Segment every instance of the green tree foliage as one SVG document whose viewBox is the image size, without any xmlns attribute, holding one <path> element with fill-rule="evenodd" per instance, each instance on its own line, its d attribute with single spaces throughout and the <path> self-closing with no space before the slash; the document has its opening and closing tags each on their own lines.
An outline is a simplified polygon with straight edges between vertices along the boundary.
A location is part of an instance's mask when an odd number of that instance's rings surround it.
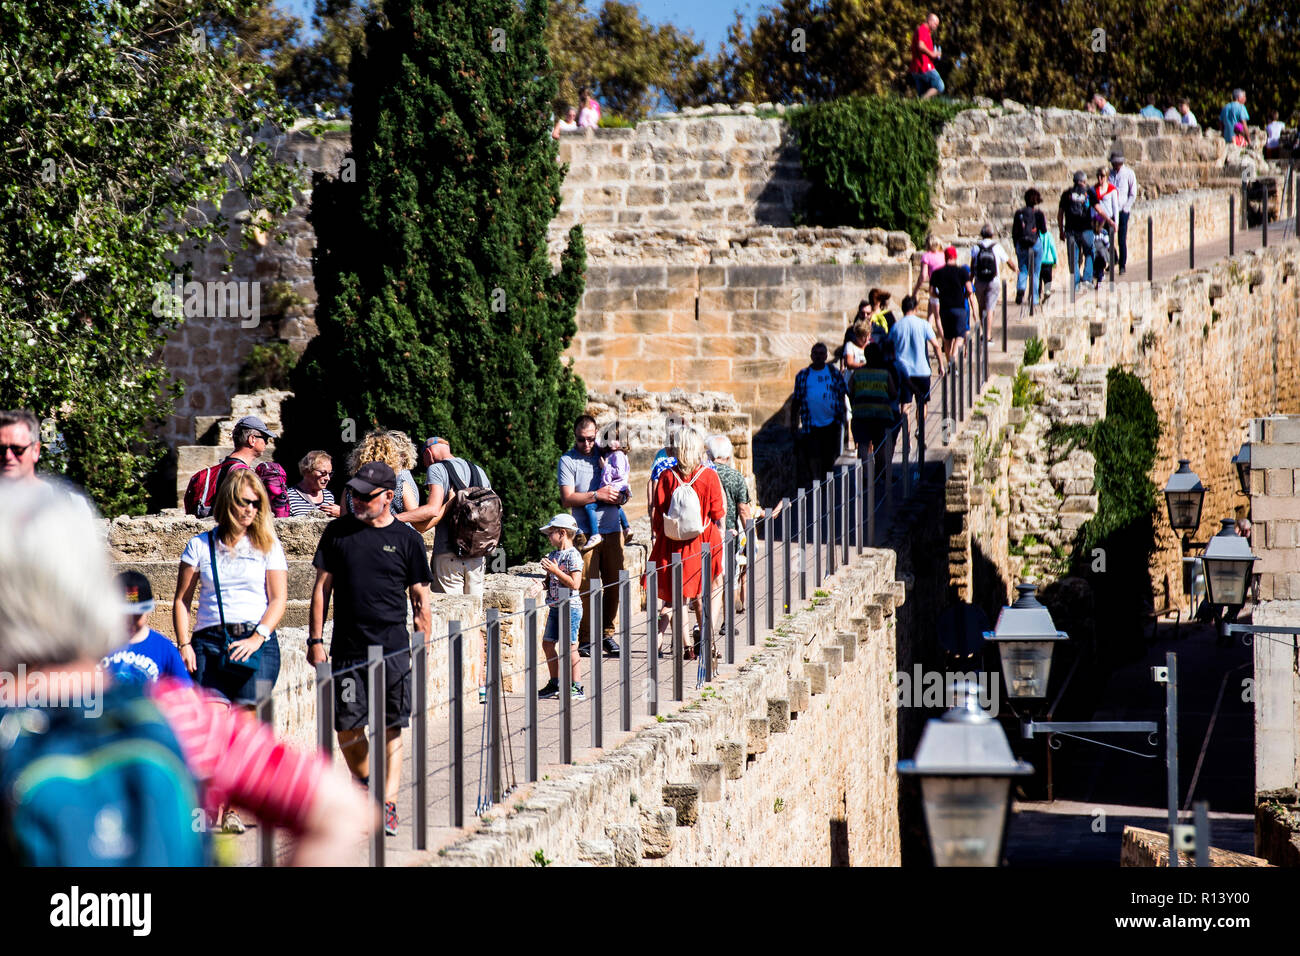
<svg viewBox="0 0 1300 956">
<path fill-rule="evenodd" d="M 260 72 L 248 68 L 209 26 L 210 18 L 234 14 L 232 0 L 209 0 L 196 19 L 187 3 L 107 4 L 85 0 L 57 5 L 0 1 L 0 256 L 6 275 L 0 286 L 0 407 L 26 406 L 47 422 L 46 440 L 63 436 L 57 467 L 86 488 L 106 515 L 137 514 L 146 510 L 145 477 L 164 455 L 150 428 L 168 413 L 172 396 L 160 355 L 163 337 L 175 326 L 155 288 L 177 272 L 166 256 L 226 238 L 230 225 L 217 207 L 235 177 L 256 208 L 284 214 L 291 204 L 295 170 L 272 161 L 268 147 L 254 142 L 251 132 L 283 119 Z"/>
<path fill-rule="evenodd" d="M 643 118 L 659 104 L 660 94 L 680 106 L 700 83 L 698 72 L 702 47 L 691 34 L 668 24 L 654 26 L 641 16 L 636 5 L 606 0 L 595 14 L 588 13 L 582 0 L 552 0 L 547 42 L 558 83 L 558 106 L 576 106 L 580 87 L 593 87 L 602 103 L 603 111 L 632 119 Z"/>
<path fill-rule="evenodd" d="M 798 135 L 802 170 L 813 186 L 805 198 L 805 214 L 814 223 L 906 230 L 920 247 L 931 217 L 930 191 L 938 166 L 936 135 L 961 107 L 948 101 L 856 96 L 818 104 L 792 114 L 791 122 Z"/>
<path fill-rule="evenodd" d="M 1162 109 L 1184 95 L 1202 120 L 1215 117 L 1233 87 L 1248 90 L 1253 116 L 1277 108 L 1287 116 L 1300 98 L 1300 21 L 1290 0 L 1263 0 L 1227 5 L 1209 0 L 1149 0 L 1137 4 L 1120 0 L 1062 0 L 1042 5 L 1006 0 L 952 0 L 933 8 L 942 20 L 934 38 L 943 54 L 938 66 L 950 95 L 968 99 L 978 96 L 1078 109 L 1092 92 L 1102 90 L 1120 111 L 1137 112 L 1151 96 Z M 875 95 L 908 89 L 911 38 L 927 9 L 894 0 L 781 0 L 761 11 L 750 29 L 737 17 L 725 50 L 708 65 L 708 81 L 692 99 L 797 103 L 821 101 L 853 94 Z"/>
<path fill-rule="evenodd" d="M 559 205 L 562 173 L 547 122 L 556 87 L 543 42 L 547 4 L 533 0 L 522 10 L 514 0 L 474 0 L 453 4 L 416 0 L 388 0 L 386 25 L 368 27 L 365 55 L 355 64 L 352 155 L 356 164 L 355 182 L 317 179 L 311 217 L 318 239 L 315 261 L 318 333 L 292 375 L 296 398 L 286 408 L 285 460 L 311 447 L 327 448 L 343 461 L 347 421 L 354 423 L 357 437 L 374 423 L 403 428 L 413 436 L 445 435 L 458 453 L 485 465 L 508 510 L 504 545 L 512 560 L 538 551 L 537 527 L 559 507 L 554 468 L 585 402 L 585 388 L 560 358 L 576 330 L 574 314 L 584 285 L 585 249 L 580 228 L 571 229 L 559 271 L 553 273 L 547 254 L 547 227 Z"/>
</svg>

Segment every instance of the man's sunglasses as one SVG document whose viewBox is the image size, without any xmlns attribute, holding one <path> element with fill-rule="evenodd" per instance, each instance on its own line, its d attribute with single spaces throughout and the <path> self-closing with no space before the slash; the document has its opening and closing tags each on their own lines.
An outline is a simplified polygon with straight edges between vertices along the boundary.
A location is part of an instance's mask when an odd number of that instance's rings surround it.
<svg viewBox="0 0 1300 956">
<path fill-rule="evenodd" d="M 369 494 L 363 494 L 352 490 L 352 496 L 355 500 L 359 500 L 367 502 L 371 501 L 380 495 L 383 494 L 386 489 L 381 488 Z"/>
<path fill-rule="evenodd" d="M 6 453 L 12 453 L 15 458 L 21 458 L 36 442 L 30 442 L 26 445 L 6 444 L 0 444 L 0 460 L 4 457 Z"/>
</svg>

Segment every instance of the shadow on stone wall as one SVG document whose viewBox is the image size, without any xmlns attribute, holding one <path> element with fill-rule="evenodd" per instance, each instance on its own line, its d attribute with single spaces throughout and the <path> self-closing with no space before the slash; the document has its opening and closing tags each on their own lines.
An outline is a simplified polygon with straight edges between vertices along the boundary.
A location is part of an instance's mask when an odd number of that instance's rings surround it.
<svg viewBox="0 0 1300 956">
<path fill-rule="evenodd" d="M 789 426 L 793 396 L 792 392 L 786 398 L 779 411 L 767 419 L 755 432 L 752 439 L 753 466 L 759 504 L 767 510 L 779 503 L 783 497 L 793 497 L 797 492 L 797 486 L 794 437 Z"/>
</svg>

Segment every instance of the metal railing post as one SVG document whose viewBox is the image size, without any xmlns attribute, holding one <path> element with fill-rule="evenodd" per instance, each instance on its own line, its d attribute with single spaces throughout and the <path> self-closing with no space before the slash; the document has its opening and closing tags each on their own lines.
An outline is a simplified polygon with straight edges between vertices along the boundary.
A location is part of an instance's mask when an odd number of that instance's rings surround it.
<svg viewBox="0 0 1300 956">
<path fill-rule="evenodd" d="M 841 470 L 838 474 L 840 505 L 840 512 L 841 564 L 846 566 L 850 560 L 850 512 L 849 508 L 850 492 L 849 471 Z"/>
<path fill-rule="evenodd" d="M 723 603 L 725 638 L 724 647 L 725 663 L 732 664 L 735 660 L 735 590 L 737 582 L 737 562 L 736 558 L 737 538 L 735 531 L 728 531 L 724 546 L 724 578 L 725 588 L 723 598 Z"/>
<path fill-rule="evenodd" d="M 876 457 L 874 451 L 867 456 L 866 463 L 867 472 L 866 476 L 867 490 L 867 547 L 876 547 L 876 510 L 875 506 L 876 498 Z"/>
<path fill-rule="evenodd" d="M 591 692 L 587 699 L 591 702 L 591 747 L 596 748 L 603 748 L 603 616 L 604 590 L 606 582 L 602 579 L 601 587 L 592 589 L 589 596 L 589 606 L 591 618 L 589 622 L 590 672 L 589 680 Z"/>
<path fill-rule="evenodd" d="M 1153 257 L 1153 221 L 1150 215 L 1147 218 L 1147 276 L 1148 282 L 1153 282 L 1153 277 L 1154 264 Z"/>
<path fill-rule="evenodd" d="M 1169 866 L 1175 868 L 1179 865 L 1178 853 L 1175 843 L 1175 830 L 1178 823 L 1179 789 L 1177 722 L 1178 707 L 1177 698 L 1177 655 L 1173 652 L 1166 652 L 1167 675 L 1166 690 L 1166 753 L 1169 849 Z"/>
<path fill-rule="evenodd" d="M 941 388 L 941 419 L 945 421 L 950 419 L 948 370 L 941 372 L 938 381 Z M 1004 352 L 1005 350 L 1005 335 L 1004 337 Z M 949 370 L 951 367 L 951 363 L 949 363 Z"/>
<path fill-rule="evenodd" d="M 802 601 L 807 599 L 807 509 L 806 502 L 807 498 L 804 489 L 800 489 L 796 497 L 795 505 L 798 517 L 798 548 L 799 582 L 799 599 Z"/>
<path fill-rule="evenodd" d="M 649 561 L 646 578 L 647 644 L 647 653 L 648 675 L 646 680 L 647 712 L 648 716 L 656 716 L 658 712 L 657 700 L 658 696 L 658 665 L 659 653 L 658 649 L 659 635 L 658 582 L 658 565 Z"/>
<path fill-rule="evenodd" d="M 1078 257 L 1078 250 L 1073 235 L 1067 235 L 1066 242 L 1068 257 L 1068 263 L 1071 269 L 1071 296 L 1070 300 L 1073 305 L 1077 298 L 1077 287 L 1082 275 L 1082 267 Z"/>
<path fill-rule="evenodd" d="M 956 420 L 960 422 L 965 420 L 965 364 L 963 360 L 963 355 L 959 353 L 955 358 L 956 373 L 955 377 L 956 405 L 957 413 Z"/>
<path fill-rule="evenodd" d="M 631 650 L 632 630 L 631 626 L 632 604 L 631 580 L 626 570 L 620 570 L 618 580 L 620 615 L 622 639 L 619 658 L 620 702 L 620 729 L 624 732 L 631 731 Z"/>
<path fill-rule="evenodd" d="M 1007 283 L 1004 278 L 1001 282 L 1001 308 L 1002 330 L 1002 347 L 1005 354 L 1008 350 L 1008 318 Z M 946 408 L 943 417 L 947 418 Z"/>
<path fill-rule="evenodd" d="M 1269 232 L 1268 226 L 1269 220 L 1270 192 L 1270 183 L 1266 180 L 1261 180 L 1262 194 L 1262 213 L 1261 217 L 1262 225 L 1262 247 L 1267 249 Z"/>
<path fill-rule="evenodd" d="M 525 724 L 526 780 L 534 783 L 538 778 L 537 665 L 537 607 L 535 598 L 527 598 L 525 602 L 524 631 L 525 655 Z"/>
<path fill-rule="evenodd" d="M 673 701 L 683 700 L 683 656 L 684 650 L 683 617 L 683 600 L 682 596 L 683 580 L 683 569 L 681 555 L 679 551 L 672 555 L 671 575 L 672 597 L 673 662 L 672 685 Z"/>
<path fill-rule="evenodd" d="M 769 514 L 764 520 L 764 557 L 766 584 L 766 626 L 769 631 L 775 627 L 775 573 L 774 550 L 774 528 L 772 516 Z M 752 580 L 756 583 L 757 567 L 751 567 Z M 781 521 L 785 524 L 786 520 L 784 516 Z"/>
<path fill-rule="evenodd" d="M 486 611 L 487 671 L 488 685 L 486 699 L 487 741 L 488 795 L 493 805 L 500 803 L 502 786 L 502 749 L 500 707 L 500 638 L 499 608 L 489 607 Z"/>
<path fill-rule="evenodd" d="M 856 554 L 861 555 L 865 545 L 865 538 L 867 526 L 867 516 L 866 499 L 864 495 L 864 464 L 861 457 L 855 464 L 854 474 L 856 507 L 855 516 L 856 521 L 855 538 Z"/>
<path fill-rule="evenodd" d="M 836 498 L 835 471 L 829 471 L 823 485 L 823 491 L 826 501 L 823 510 L 825 529 L 825 538 L 826 558 L 824 579 L 834 574 L 836 566 L 835 549 L 835 534 L 837 523 L 835 516 Z"/>
<path fill-rule="evenodd" d="M 705 541 L 702 548 L 700 590 L 699 599 L 701 603 L 700 626 L 700 641 L 696 648 L 696 652 L 703 661 L 705 682 L 713 680 L 712 665 L 712 652 L 714 644 L 712 604 L 713 596 L 713 551 L 711 542 Z"/>
<path fill-rule="evenodd" d="M 814 578 L 814 588 L 820 586 L 822 579 L 821 526 L 822 504 L 823 497 L 822 488 L 823 482 L 815 478 L 812 483 L 812 535 Z M 806 598 L 805 594 L 801 592 L 801 599 Z"/>
<path fill-rule="evenodd" d="M 369 738 L 370 792 L 378 811 L 383 819 L 387 775 L 386 756 L 386 666 L 383 647 L 372 645 L 368 647 L 367 679 Z M 370 846 L 370 867 L 385 867 L 385 829 L 381 826 L 375 829 Z"/>
<path fill-rule="evenodd" d="M 902 470 L 903 500 L 907 500 L 911 495 L 910 433 L 909 423 L 906 415 L 902 415 L 900 428 L 902 436 Z"/>
<path fill-rule="evenodd" d="M 412 734 L 414 790 L 413 797 L 413 850 L 427 850 L 428 816 L 428 652 L 427 635 L 418 631 L 415 635 L 412 664 L 413 698 Z"/>
<path fill-rule="evenodd" d="M 1235 201 L 1235 195 L 1230 194 L 1228 198 L 1229 200 L 1229 257 L 1235 255 L 1235 238 L 1236 224 Z"/>
<path fill-rule="evenodd" d="M 273 681 L 258 679 L 256 683 L 256 717 L 261 723 L 274 727 L 274 714 Z M 259 818 L 259 842 L 258 865 L 262 867 L 272 867 L 276 865 L 274 840 L 276 826 Z"/>
<path fill-rule="evenodd" d="M 1195 269 L 1195 209 L 1194 204 L 1189 206 L 1189 268 Z"/>
<path fill-rule="evenodd" d="M 450 795 L 450 827 L 459 828 L 464 826 L 464 792 L 465 786 L 463 745 L 464 741 L 463 686 L 463 637 L 460 621 L 449 621 L 449 653 L 448 657 L 449 675 L 449 737 L 451 780 Z"/>
<path fill-rule="evenodd" d="M 792 523 L 792 504 L 790 498 L 783 498 L 782 505 L 782 529 L 783 603 L 783 615 L 790 613 L 792 606 L 792 579 L 790 561 L 790 557 L 793 527 Z M 773 628 L 776 624 L 770 623 L 768 628 Z"/>
<path fill-rule="evenodd" d="M 554 652 L 557 654 L 559 674 L 559 697 L 561 702 L 560 719 L 560 761 L 564 764 L 572 763 L 572 710 L 571 687 L 573 679 L 572 674 L 572 647 L 571 643 L 572 625 L 571 590 L 567 588 L 560 588 L 558 593 L 559 603 L 558 625 Z M 588 605 L 590 609 L 591 602 L 589 597 Z"/>
<path fill-rule="evenodd" d="M 317 740 L 319 748 L 327 757 L 332 756 L 334 735 L 334 693 L 332 667 L 329 661 L 315 664 L 317 704 Z"/>
<path fill-rule="evenodd" d="M 973 350 L 970 346 L 970 342 L 966 341 L 963 345 L 962 351 L 965 361 L 966 399 L 966 408 L 973 412 L 976 392 L 974 373 L 974 361 Z"/>
<path fill-rule="evenodd" d="M 746 566 L 743 575 L 747 582 L 744 609 L 746 616 L 747 646 L 756 645 L 758 598 L 757 580 L 758 576 L 756 540 L 755 536 L 756 528 L 752 517 L 746 522 L 745 545 Z M 770 600 L 770 588 L 768 594 Z"/>
<path fill-rule="evenodd" d="M 1207 868 L 1211 866 L 1210 857 L 1211 836 L 1208 809 L 1209 805 L 1207 801 L 1196 801 L 1193 805 L 1195 835 L 1196 839 L 1195 854 L 1195 867 L 1200 868 Z"/>
</svg>

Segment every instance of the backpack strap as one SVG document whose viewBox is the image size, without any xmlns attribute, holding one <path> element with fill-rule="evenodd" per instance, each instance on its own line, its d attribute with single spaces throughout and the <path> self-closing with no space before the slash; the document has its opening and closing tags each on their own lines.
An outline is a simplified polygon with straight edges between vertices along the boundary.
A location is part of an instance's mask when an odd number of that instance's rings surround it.
<svg viewBox="0 0 1300 956">
<path fill-rule="evenodd" d="M 459 493 L 465 491 L 468 486 L 459 477 L 457 473 L 448 460 L 441 463 L 448 477 L 449 483 L 453 486 L 453 490 Z M 473 478 L 473 468 L 475 467 L 467 462 L 471 471 L 471 481 Z"/>
</svg>

